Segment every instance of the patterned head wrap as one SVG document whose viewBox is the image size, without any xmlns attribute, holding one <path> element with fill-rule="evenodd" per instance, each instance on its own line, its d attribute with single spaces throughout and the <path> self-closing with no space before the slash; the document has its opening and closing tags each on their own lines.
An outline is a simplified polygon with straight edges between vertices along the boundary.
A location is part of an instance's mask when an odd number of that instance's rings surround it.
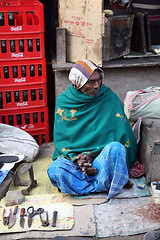
<svg viewBox="0 0 160 240">
<path fill-rule="evenodd" d="M 96 69 L 101 71 L 102 72 L 104 71 L 96 65 L 96 64 L 89 60 L 82 60 L 80 61 L 76 61 L 76 62 L 72 68 L 69 74 L 69 79 L 76 88 L 79 89 L 84 86 L 84 85 L 88 80 Z"/>
</svg>

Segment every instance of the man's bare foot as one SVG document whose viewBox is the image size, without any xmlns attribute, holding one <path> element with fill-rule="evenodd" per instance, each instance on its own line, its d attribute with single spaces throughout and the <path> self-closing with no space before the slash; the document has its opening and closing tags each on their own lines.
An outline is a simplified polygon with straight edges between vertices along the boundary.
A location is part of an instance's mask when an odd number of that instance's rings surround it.
<svg viewBox="0 0 160 240">
<path fill-rule="evenodd" d="M 129 180 L 128 183 L 123 187 L 129 189 L 133 187 L 134 184 Z"/>
</svg>

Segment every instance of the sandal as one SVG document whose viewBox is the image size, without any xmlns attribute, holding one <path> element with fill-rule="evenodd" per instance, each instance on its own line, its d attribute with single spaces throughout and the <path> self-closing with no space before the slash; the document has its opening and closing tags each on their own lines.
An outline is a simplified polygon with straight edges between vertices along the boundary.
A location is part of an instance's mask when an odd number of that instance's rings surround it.
<svg viewBox="0 0 160 240">
<path fill-rule="evenodd" d="M 146 233 L 143 240 L 160 240 L 160 232 L 156 231 L 150 231 Z"/>
</svg>

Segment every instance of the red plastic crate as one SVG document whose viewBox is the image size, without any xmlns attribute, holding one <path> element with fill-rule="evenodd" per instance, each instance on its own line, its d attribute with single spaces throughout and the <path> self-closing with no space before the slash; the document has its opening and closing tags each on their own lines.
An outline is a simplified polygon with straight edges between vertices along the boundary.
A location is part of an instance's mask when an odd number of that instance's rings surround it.
<svg viewBox="0 0 160 240">
<path fill-rule="evenodd" d="M 4 61 L 0 63 L 0 87 L 6 86 L 19 85 L 35 83 L 45 83 L 47 82 L 46 71 L 46 59 L 38 59 L 34 60 L 34 58 L 31 62 L 31 60 L 18 61 Z"/>
<path fill-rule="evenodd" d="M 19 85 L 15 87 L 15 86 L 10 87 L 6 86 L 0 88 L 0 109 L 26 108 L 30 107 L 39 106 L 47 106 L 47 84 L 31 84 L 27 86 L 23 85 L 24 86 Z"/>
<path fill-rule="evenodd" d="M 0 123 L 4 123 L 13 126 L 18 127 L 23 130 L 28 132 L 29 131 L 37 131 L 43 129 L 49 129 L 48 116 L 48 108 L 47 106 L 45 107 L 26 108 L 24 109 L 0 110 Z"/>
<path fill-rule="evenodd" d="M 49 142 L 49 131 L 48 127 L 40 130 L 31 130 L 26 132 L 29 133 L 36 141 L 39 145 L 40 145 L 46 142 Z"/>
<path fill-rule="evenodd" d="M 8 35 L 4 34 L 5 35 L 0 35 L 0 61 L 9 60 L 21 60 L 35 58 L 33 59 L 41 58 L 45 58 L 45 48 L 44 37 L 44 33 L 35 33 L 37 34 L 31 33 L 33 34 L 27 34 L 11 35 L 13 34 Z"/>
<path fill-rule="evenodd" d="M 29 33 L 44 32 L 44 11 L 43 4 L 36 0 L 17 0 L 19 1 L 14 0 L 10 0 L 4 1 L 6 0 L 0 0 L 0 10 L 1 14 L 0 23 L 0 34 L 11 34 L 11 33 L 16 35 L 20 33 Z"/>
</svg>

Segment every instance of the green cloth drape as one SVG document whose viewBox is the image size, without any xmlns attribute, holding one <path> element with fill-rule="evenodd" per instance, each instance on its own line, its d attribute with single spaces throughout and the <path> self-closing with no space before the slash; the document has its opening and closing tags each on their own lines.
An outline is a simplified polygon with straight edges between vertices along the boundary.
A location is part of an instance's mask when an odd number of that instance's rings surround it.
<svg viewBox="0 0 160 240">
<path fill-rule="evenodd" d="M 117 141 L 123 144 L 126 148 L 127 157 L 126 159 L 128 168 L 130 168 L 135 159 L 137 148 L 136 141 L 129 122 L 124 113 L 123 107 L 121 102 L 117 95 L 108 87 L 102 85 L 98 94 L 95 98 L 82 93 L 71 85 L 68 89 L 57 98 L 56 103 L 55 115 L 54 134 L 55 151 L 53 155 L 53 160 L 60 156 L 64 156 L 72 161 L 74 161 L 79 153 L 83 153 L 92 156 L 97 156 L 103 148 L 104 146 L 113 141 Z"/>
</svg>

